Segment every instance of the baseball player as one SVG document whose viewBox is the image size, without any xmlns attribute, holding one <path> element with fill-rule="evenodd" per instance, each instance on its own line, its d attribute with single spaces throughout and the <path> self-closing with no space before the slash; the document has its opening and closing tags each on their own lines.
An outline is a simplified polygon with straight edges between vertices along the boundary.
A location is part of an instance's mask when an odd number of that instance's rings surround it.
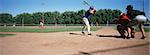
<svg viewBox="0 0 150 55">
<path fill-rule="evenodd" d="M 43 28 L 43 24 L 44 26 L 43 20 L 41 20 L 39 22 L 40 24 L 40 28 Z"/>
<path fill-rule="evenodd" d="M 131 21 L 127 15 L 128 14 L 122 13 L 121 12 L 120 19 L 117 21 L 119 21 L 118 25 L 119 24 L 117 27 L 118 32 L 121 34 L 121 38 L 122 36 L 125 40 L 125 38 L 129 39 L 130 37 L 134 37 L 134 35 L 132 35 L 136 32 L 132 31 L 135 29 L 131 27 L 130 21 Z M 128 35 L 126 36 L 125 37 L 125 32 L 126 30 Z"/>
<path fill-rule="evenodd" d="M 95 7 L 92 7 L 92 5 L 84 15 L 83 18 L 84 25 L 82 31 L 82 35 L 83 33 L 84 35 L 87 28 L 88 35 L 91 35 L 90 28 L 89 20 L 88 20 L 93 13 L 94 15 L 96 11 Z"/>
<path fill-rule="evenodd" d="M 132 20 L 132 22 L 134 21 L 135 22 L 140 24 L 138 25 L 142 35 L 141 39 L 144 39 L 145 37 L 145 32 L 143 27 L 144 25 L 144 21 L 141 22 L 141 21 L 136 20 L 135 17 L 136 19 L 136 16 L 140 15 L 144 15 L 145 17 L 145 13 L 137 10 L 133 10 L 133 6 L 132 5 L 128 5 L 126 8 L 128 17 Z M 135 19 L 135 21 L 133 20 Z M 132 38 L 134 38 L 133 36 Z M 132 24 L 133 23 L 131 23 L 131 24 Z"/>
</svg>

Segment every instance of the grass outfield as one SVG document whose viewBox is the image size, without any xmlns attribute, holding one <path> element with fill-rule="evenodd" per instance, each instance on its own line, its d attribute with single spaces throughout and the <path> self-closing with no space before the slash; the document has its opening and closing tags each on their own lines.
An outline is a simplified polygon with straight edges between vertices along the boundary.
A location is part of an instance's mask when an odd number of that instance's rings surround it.
<svg viewBox="0 0 150 55">
<path fill-rule="evenodd" d="M 10 27 L 0 28 L 0 32 L 36 32 L 41 33 L 54 32 L 59 32 L 72 31 L 81 31 L 82 30 L 82 26 L 78 26 L 80 27 L 70 27 L 64 28 L 66 27 L 54 28 L 48 28 L 50 27 L 44 28 L 40 28 L 26 27 L 18 27 L 14 28 Z M 91 30 L 94 31 L 95 31 L 101 28 L 102 27 L 91 27 Z"/>
<path fill-rule="evenodd" d="M 12 36 L 16 35 L 14 34 L 0 34 L 0 37 Z"/>
<path fill-rule="evenodd" d="M 24 27 L 15 27 L 17 28 L 9 27 L 2 27 L 0 28 L 0 32 L 33 32 L 42 33 L 55 32 L 59 32 L 72 31 L 81 31 L 82 30 L 82 26 L 75 26 L 61 27 L 56 27 L 52 26 L 44 28 L 40 28 L 36 27 L 36 28 L 26 26 Z M 92 31 L 96 31 L 102 28 L 101 26 L 97 27 L 91 27 L 91 29 Z M 145 32 L 150 32 L 149 28 L 144 28 Z M 134 30 L 138 31 L 136 32 L 140 32 L 139 28 L 138 28 Z M 116 30 L 116 27 L 113 28 Z"/>
<path fill-rule="evenodd" d="M 150 28 L 144 28 L 145 32 L 150 32 Z M 137 32 L 140 32 L 140 29 L 136 29 Z"/>
</svg>

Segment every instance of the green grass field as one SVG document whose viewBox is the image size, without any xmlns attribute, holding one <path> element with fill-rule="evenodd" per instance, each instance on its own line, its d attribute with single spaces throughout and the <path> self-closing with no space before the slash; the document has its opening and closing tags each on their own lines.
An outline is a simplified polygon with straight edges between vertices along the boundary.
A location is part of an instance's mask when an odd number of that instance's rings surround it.
<svg viewBox="0 0 150 55">
<path fill-rule="evenodd" d="M 64 28 L 66 27 L 54 28 L 35 28 L 29 27 L 31 28 L 27 27 L 18 27 L 14 28 L 10 27 L 0 28 L 0 32 L 36 32 L 41 33 L 54 32 L 59 32 L 72 31 L 81 31 L 82 30 L 82 26 L 80 27 L 70 27 Z M 95 31 L 101 28 L 102 27 L 91 27 L 91 30 L 94 31 Z"/>
<path fill-rule="evenodd" d="M 72 26 L 70 27 L 65 27 L 53 28 L 55 27 L 51 28 L 50 27 L 44 28 L 40 28 L 26 27 L 15 27 L 17 28 L 9 27 L 2 27 L 0 28 L 0 32 L 31 32 L 42 33 L 55 32 L 59 32 L 72 31 L 81 31 L 82 30 L 82 26 L 77 26 L 79 27 L 74 26 L 76 27 Z M 93 26 L 95 27 L 91 27 L 92 32 L 93 31 L 96 31 L 102 28 L 101 26 L 97 27 Z M 145 32 L 150 32 L 149 28 L 144 28 Z M 138 32 L 141 31 L 137 28 L 138 29 L 134 29 Z M 113 28 L 116 30 L 116 27 Z"/>
<path fill-rule="evenodd" d="M 0 34 L 0 37 L 12 36 L 16 35 L 14 34 Z"/>
<path fill-rule="evenodd" d="M 144 28 L 145 32 L 150 32 L 150 28 Z M 140 29 L 134 29 L 138 32 L 140 32 Z"/>
</svg>

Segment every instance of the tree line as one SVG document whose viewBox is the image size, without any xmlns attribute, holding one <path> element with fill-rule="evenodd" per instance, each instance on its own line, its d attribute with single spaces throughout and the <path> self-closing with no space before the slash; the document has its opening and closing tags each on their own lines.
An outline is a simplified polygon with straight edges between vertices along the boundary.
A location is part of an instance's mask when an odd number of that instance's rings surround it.
<svg viewBox="0 0 150 55">
<path fill-rule="evenodd" d="M 39 24 L 39 21 L 44 20 L 44 24 L 82 24 L 82 20 L 83 16 L 86 11 L 87 10 L 80 10 L 78 11 L 66 11 L 62 13 L 58 12 L 59 11 L 49 12 L 37 12 L 30 14 L 32 13 L 22 13 L 17 15 L 13 17 L 13 15 L 8 13 L 0 13 L 0 24 L 11 24 L 9 23 L 13 24 L 11 23 L 19 24 L 23 24 L 21 23 L 26 24 Z M 114 9 L 116 10 L 108 9 L 99 9 L 92 17 L 91 15 L 90 22 L 91 23 L 95 23 L 104 24 L 109 23 L 111 24 L 114 18 L 119 17 L 119 16 L 121 12 L 120 10 Z"/>
</svg>

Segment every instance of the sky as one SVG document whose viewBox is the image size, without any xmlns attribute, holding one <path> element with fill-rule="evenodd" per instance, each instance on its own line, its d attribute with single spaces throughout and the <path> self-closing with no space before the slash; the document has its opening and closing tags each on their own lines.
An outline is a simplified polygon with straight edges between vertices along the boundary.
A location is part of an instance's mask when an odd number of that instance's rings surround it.
<svg viewBox="0 0 150 55">
<path fill-rule="evenodd" d="M 16 14 L 27 13 L 43 12 L 52 11 L 50 12 L 57 11 L 58 11 L 62 13 L 62 12 L 67 11 L 77 11 L 83 9 L 87 10 L 90 7 L 84 4 L 83 3 L 84 0 L 0 0 L 0 13 L 9 13 L 13 15 L 14 16 L 18 15 Z M 86 0 L 89 4 L 95 7 L 97 8 L 95 9 L 117 9 L 123 11 L 121 12 L 126 12 L 126 9 L 125 9 L 128 4 L 133 5 L 134 9 L 138 10 L 143 11 L 143 5 L 142 5 L 143 3 L 142 2 L 143 0 Z M 150 7 L 150 1 L 148 0 L 144 0 L 144 12 L 145 12 L 148 17 L 150 15 L 150 11 L 148 10 L 150 10 L 149 5 Z"/>
</svg>

